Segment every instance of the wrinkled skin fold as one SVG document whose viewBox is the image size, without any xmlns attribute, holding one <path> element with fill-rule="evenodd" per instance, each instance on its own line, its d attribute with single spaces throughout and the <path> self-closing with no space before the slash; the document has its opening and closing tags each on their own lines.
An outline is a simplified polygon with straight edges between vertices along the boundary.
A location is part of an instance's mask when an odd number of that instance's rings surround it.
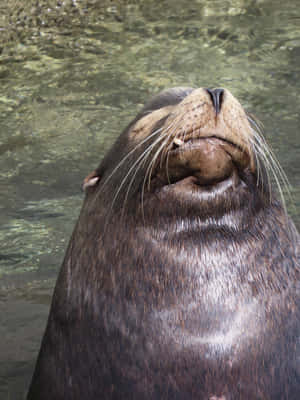
<svg viewBox="0 0 300 400">
<path fill-rule="evenodd" d="M 270 186 L 268 171 L 272 170 L 272 161 L 267 161 L 268 151 L 255 123 L 229 91 L 185 88 L 175 88 L 163 92 L 150 101 L 120 136 L 97 168 L 84 180 L 85 198 L 79 218 L 71 238 L 56 285 L 47 326 L 27 399 L 32 400 L 164 399 L 177 400 L 195 399 L 222 400 L 250 399 L 297 400 L 300 392 L 299 234 Z"/>
</svg>

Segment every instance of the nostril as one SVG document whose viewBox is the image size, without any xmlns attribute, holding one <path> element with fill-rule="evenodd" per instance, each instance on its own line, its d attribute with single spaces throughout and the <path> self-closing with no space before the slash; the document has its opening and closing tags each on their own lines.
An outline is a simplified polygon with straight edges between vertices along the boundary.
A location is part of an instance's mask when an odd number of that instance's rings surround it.
<svg viewBox="0 0 300 400">
<path fill-rule="evenodd" d="M 215 109 L 217 115 L 220 112 L 223 100 L 224 89 L 220 88 L 221 89 L 206 89 L 206 90 L 210 96 Z"/>
</svg>

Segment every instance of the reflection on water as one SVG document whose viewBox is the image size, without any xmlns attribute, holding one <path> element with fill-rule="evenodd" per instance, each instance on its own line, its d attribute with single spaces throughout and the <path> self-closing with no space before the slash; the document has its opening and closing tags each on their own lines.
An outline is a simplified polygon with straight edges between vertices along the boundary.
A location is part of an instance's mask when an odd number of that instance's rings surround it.
<svg viewBox="0 0 300 400">
<path fill-rule="evenodd" d="M 246 108 L 264 122 L 267 137 L 289 178 L 293 188 L 294 207 L 289 206 L 289 212 L 300 227 L 300 168 L 299 164 L 300 144 L 299 133 L 300 39 L 299 8 L 297 0 L 290 1 L 283 8 L 281 1 L 268 0 L 255 2 L 249 0 L 221 1 L 178 0 L 174 2 L 142 2 L 130 1 L 102 2 L 100 6 L 92 1 L 57 2 L 42 0 L 40 13 L 29 7 L 18 13 L 15 8 L 8 26 L 7 10 L 1 5 L 0 27 L 2 34 L 0 68 L 0 276 L 0 331 L 5 340 L 0 343 L 0 399 L 21 399 L 26 389 L 45 324 L 54 281 L 82 201 L 80 190 L 81 181 L 99 162 L 108 147 L 150 95 L 164 88 L 181 85 L 197 86 L 226 86 L 239 98 Z"/>
</svg>

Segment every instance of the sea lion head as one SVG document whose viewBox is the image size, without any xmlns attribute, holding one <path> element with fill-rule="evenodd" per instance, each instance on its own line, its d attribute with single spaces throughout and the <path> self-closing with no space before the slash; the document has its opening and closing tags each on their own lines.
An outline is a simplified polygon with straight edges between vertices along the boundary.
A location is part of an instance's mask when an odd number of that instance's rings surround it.
<svg viewBox="0 0 300 400">
<path fill-rule="evenodd" d="M 246 113 L 237 99 L 227 89 L 183 88 L 179 87 L 164 91 L 151 100 L 123 132 L 97 169 L 84 180 L 84 187 L 89 195 L 96 199 L 103 195 L 111 209 L 118 210 L 133 207 L 134 212 L 139 208 L 145 209 L 145 205 L 157 207 L 157 199 L 161 199 L 159 208 L 164 211 L 172 205 L 173 210 L 185 209 L 182 203 L 198 207 L 197 214 L 206 216 L 235 209 L 250 202 L 254 207 L 270 198 L 268 180 L 260 178 L 266 174 L 259 159 L 264 159 L 266 152 L 261 144 L 262 140 L 258 134 L 258 125 L 254 119 Z"/>
<path fill-rule="evenodd" d="M 227 89 L 174 88 L 161 93 L 149 102 L 118 138 L 99 166 L 84 181 L 85 201 L 70 242 L 55 290 L 47 328 L 28 399 L 99 399 L 129 399 L 133 397 L 148 399 L 194 398 L 216 400 L 267 398 L 298 398 L 299 388 L 298 380 L 299 340 L 299 280 L 298 235 L 286 216 L 284 209 L 270 196 L 268 172 L 279 171 L 266 160 L 269 152 L 253 117 L 248 114 Z"/>
</svg>

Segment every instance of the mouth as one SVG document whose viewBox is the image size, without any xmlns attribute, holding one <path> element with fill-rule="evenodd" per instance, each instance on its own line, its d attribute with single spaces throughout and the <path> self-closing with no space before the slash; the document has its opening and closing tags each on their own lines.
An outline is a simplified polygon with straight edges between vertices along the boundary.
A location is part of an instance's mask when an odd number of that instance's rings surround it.
<svg viewBox="0 0 300 400">
<path fill-rule="evenodd" d="M 174 138 L 166 155 L 164 166 L 158 170 L 158 175 L 161 181 L 173 184 L 188 177 L 193 177 L 196 184 L 201 186 L 214 185 L 226 180 L 237 174 L 248 166 L 250 162 L 250 157 L 247 151 L 243 149 L 238 145 L 221 137 L 212 135 L 210 136 L 189 138 L 184 140 L 180 138 Z"/>
</svg>

